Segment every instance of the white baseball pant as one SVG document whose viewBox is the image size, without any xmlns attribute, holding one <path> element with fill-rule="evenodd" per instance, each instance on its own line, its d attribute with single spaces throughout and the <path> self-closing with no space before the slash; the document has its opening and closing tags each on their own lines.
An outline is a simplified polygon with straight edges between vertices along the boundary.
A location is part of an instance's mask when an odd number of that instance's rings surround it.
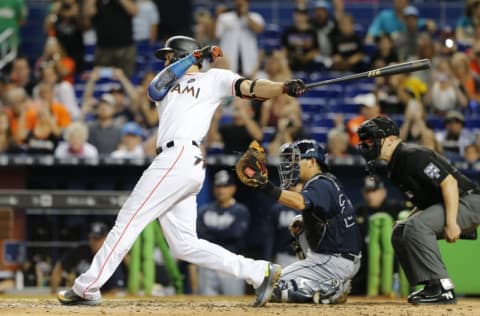
<svg viewBox="0 0 480 316">
<path fill-rule="evenodd" d="M 256 287 L 262 283 L 268 262 L 260 260 L 254 260 L 234 254 L 219 246 L 198 238 L 196 232 L 197 207 L 196 196 L 200 190 L 205 176 L 205 171 L 201 163 L 195 163 L 198 157 L 202 156 L 200 149 L 192 144 L 192 140 L 184 141 L 175 140 L 173 147 L 164 149 L 144 172 L 127 200 L 120 210 L 114 226 L 108 234 L 104 243 L 94 257 L 88 270 L 77 278 L 73 286 L 73 291 L 78 295 L 86 299 L 98 299 L 102 296 L 99 290 L 102 286 L 111 276 L 128 252 L 138 236 L 150 221 L 158 219 L 173 256 L 179 259 L 201 266 L 224 272 L 246 281 Z"/>
</svg>

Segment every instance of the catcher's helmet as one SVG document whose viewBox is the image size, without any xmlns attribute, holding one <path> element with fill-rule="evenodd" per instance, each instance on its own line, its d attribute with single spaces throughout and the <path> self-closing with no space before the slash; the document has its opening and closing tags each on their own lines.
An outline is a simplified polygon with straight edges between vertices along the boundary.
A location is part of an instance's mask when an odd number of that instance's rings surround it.
<svg viewBox="0 0 480 316">
<path fill-rule="evenodd" d="M 383 139 L 389 136 L 399 136 L 399 129 L 395 122 L 388 118 L 379 116 L 377 117 L 363 122 L 358 129 L 357 133 L 361 141 L 359 145 L 359 150 L 367 162 L 367 171 L 372 175 L 374 174 L 376 161 L 380 154 Z"/>
<path fill-rule="evenodd" d="M 175 61 L 186 56 L 191 53 L 195 50 L 200 49 L 199 44 L 193 38 L 181 35 L 177 35 L 169 38 L 166 42 L 164 47 L 156 51 L 155 55 L 158 59 L 165 60 L 165 55 L 170 52 L 174 52 L 174 57 L 173 61 Z"/>
<path fill-rule="evenodd" d="M 327 160 L 327 154 L 324 148 L 319 143 L 314 140 L 301 140 L 291 143 L 286 143 L 280 147 L 279 166 L 278 166 L 281 182 L 282 189 L 286 189 L 297 184 L 299 180 L 300 172 L 300 168 L 299 161 L 302 159 L 307 159 L 314 158 L 321 167 L 323 171 L 328 171 Z"/>
</svg>

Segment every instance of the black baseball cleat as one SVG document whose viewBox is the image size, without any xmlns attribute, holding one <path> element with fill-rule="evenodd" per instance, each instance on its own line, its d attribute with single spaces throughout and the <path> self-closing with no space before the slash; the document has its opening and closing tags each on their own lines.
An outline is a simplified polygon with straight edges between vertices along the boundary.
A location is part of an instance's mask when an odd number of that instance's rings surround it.
<svg viewBox="0 0 480 316">
<path fill-rule="evenodd" d="M 274 288 L 281 275 L 281 265 L 269 263 L 265 275 L 264 279 L 262 283 L 256 290 L 256 299 L 254 303 L 253 302 L 253 307 L 261 307 L 265 305 L 270 299 L 273 293 Z"/>
<path fill-rule="evenodd" d="M 447 290 L 442 290 L 435 293 L 429 293 L 423 290 L 412 293 L 408 298 L 408 302 L 414 305 L 433 305 L 452 304 L 456 304 L 457 300 L 453 289 Z"/>
<path fill-rule="evenodd" d="M 79 296 L 71 289 L 65 291 L 61 291 L 57 294 L 57 298 L 62 305 L 79 305 L 96 306 L 101 304 L 101 299 L 95 299 L 93 300 L 85 299 Z"/>
</svg>

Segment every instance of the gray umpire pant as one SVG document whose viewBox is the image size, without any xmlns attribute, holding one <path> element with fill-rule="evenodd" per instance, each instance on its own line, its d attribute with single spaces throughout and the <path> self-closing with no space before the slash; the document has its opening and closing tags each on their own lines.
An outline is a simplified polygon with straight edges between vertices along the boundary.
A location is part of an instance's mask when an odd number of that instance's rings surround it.
<svg viewBox="0 0 480 316">
<path fill-rule="evenodd" d="M 437 238 L 443 238 L 443 233 L 445 225 L 445 209 L 443 204 L 436 204 L 416 213 L 404 221 L 399 222 L 394 226 L 392 236 L 392 244 L 399 261 L 411 285 L 417 285 L 429 280 L 435 279 L 450 278 L 442 260 L 438 245 Z M 459 199 L 459 206 L 457 218 L 457 222 L 461 229 L 465 232 L 473 229 L 480 224 L 480 194 L 470 194 Z"/>
</svg>

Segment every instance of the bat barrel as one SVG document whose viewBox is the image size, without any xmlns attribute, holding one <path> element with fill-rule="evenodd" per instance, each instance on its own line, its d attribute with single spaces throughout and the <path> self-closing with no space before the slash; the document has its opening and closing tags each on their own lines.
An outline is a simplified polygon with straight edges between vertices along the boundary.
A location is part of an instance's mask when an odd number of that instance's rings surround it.
<svg viewBox="0 0 480 316">
<path fill-rule="evenodd" d="M 342 82 L 361 79 L 372 78 L 380 76 L 385 76 L 397 74 L 401 73 L 405 73 L 428 69 L 430 68 L 430 61 L 427 59 L 422 59 L 393 65 L 364 72 L 347 76 L 325 80 L 323 81 L 306 84 L 307 89 L 320 86 Z"/>
</svg>

